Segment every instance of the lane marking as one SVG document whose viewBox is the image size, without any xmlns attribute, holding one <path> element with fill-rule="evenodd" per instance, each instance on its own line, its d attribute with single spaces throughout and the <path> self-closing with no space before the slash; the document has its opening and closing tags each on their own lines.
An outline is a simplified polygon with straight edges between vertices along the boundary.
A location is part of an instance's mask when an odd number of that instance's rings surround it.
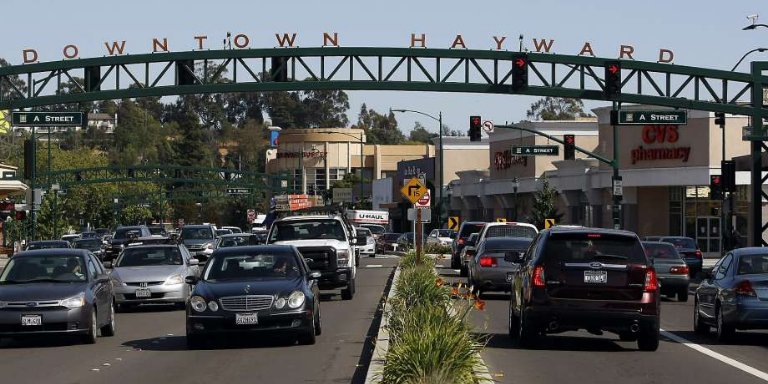
<svg viewBox="0 0 768 384">
<path fill-rule="evenodd" d="M 367 265 L 366 268 L 381 268 L 384 266 L 382 265 Z"/>
<path fill-rule="evenodd" d="M 692 342 L 686 339 L 667 331 L 661 329 L 660 332 L 663 336 L 715 359 L 759 378 L 765 381 L 768 381 L 768 373 L 764 372 L 745 364 L 707 348 Z"/>
</svg>

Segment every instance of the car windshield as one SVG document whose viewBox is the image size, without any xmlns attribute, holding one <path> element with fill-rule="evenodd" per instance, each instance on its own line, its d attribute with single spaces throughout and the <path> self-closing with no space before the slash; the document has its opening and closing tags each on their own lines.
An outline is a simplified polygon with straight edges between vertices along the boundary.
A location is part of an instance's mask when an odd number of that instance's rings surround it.
<svg viewBox="0 0 768 384">
<path fill-rule="evenodd" d="M 680 259 L 680 255 L 676 250 L 674 246 L 667 244 L 643 243 L 645 251 L 647 257 L 657 259 Z"/>
<path fill-rule="evenodd" d="M 384 237 L 386 241 L 388 241 L 393 242 L 398 240 L 398 238 L 403 234 L 399 233 L 386 233 Z"/>
<path fill-rule="evenodd" d="M 178 247 L 159 247 L 155 248 L 149 247 L 147 248 L 129 248 L 125 250 L 115 264 L 116 267 L 158 266 L 171 265 L 182 265 L 182 257 Z"/>
<path fill-rule="evenodd" d="M 212 231 L 208 228 L 194 228 L 184 227 L 181 232 L 181 238 L 185 240 L 208 239 L 213 239 L 213 235 Z"/>
<path fill-rule="evenodd" d="M 517 237 L 528 238 L 532 239 L 536 237 L 537 231 L 533 228 L 528 226 L 518 225 L 497 225 L 495 226 L 490 226 L 486 232 L 486 238 L 503 237 Z"/>
<path fill-rule="evenodd" d="M 87 279 L 85 274 L 86 268 L 85 269 L 82 257 L 67 255 L 48 255 L 44 256 L 24 256 L 11 258 L 8 264 L 0 275 L 0 284 L 9 284 L 38 282 L 81 282 Z"/>
<path fill-rule="evenodd" d="M 359 235 L 363 235 L 367 237 L 371 237 L 372 235 L 371 231 L 369 229 L 363 228 L 358 228 L 357 231 Z"/>
<path fill-rule="evenodd" d="M 155 235 L 163 235 L 164 233 L 164 229 L 161 227 L 148 227 L 150 234 Z"/>
<path fill-rule="evenodd" d="M 440 229 L 442 230 L 437 230 L 437 236 L 440 237 L 450 237 L 452 233 L 452 231 L 447 229 Z"/>
<path fill-rule="evenodd" d="M 242 233 L 242 230 L 240 228 L 236 227 L 226 227 L 228 228 L 223 228 L 231 231 L 231 233 Z"/>
<path fill-rule="evenodd" d="M 220 229 L 216 230 L 216 236 L 221 236 L 223 235 L 232 234 L 232 231 L 228 229 Z"/>
<path fill-rule="evenodd" d="M 345 231 L 340 221 L 332 219 L 315 219 L 311 220 L 289 221 L 274 223 L 271 231 L 269 242 L 320 239 L 332 239 L 342 241 L 346 241 Z"/>
<path fill-rule="evenodd" d="M 468 238 L 471 234 L 478 233 L 484 226 L 484 224 L 467 224 L 469 225 L 464 225 L 461 229 L 460 238 Z"/>
<path fill-rule="evenodd" d="M 376 235 L 380 235 L 386 232 L 385 228 L 383 226 L 375 225 L 365 225 L 363 227 L 371 231 L 372 234 Z"/>
<path fill-rule="evenodd" d="M 141 230 L 140 230 L 136 228 L 119 228 L 121 229 L 117 229 L 113 237 L 115 239 L 127 239 L 131 233 L 135 234 L 136 238 L 141 236 Z"/>
<path fill-rule="evenodd" d="M 292 251 L 288 250 L 284 251 L 277 251 L 237 253 L 214 254 L 212 261 L 209 261 L 210 267 L 205 271 L 205 280 L 253 279 L 282 279 L 299 277 L 301 274 L 296 257 Z"/>
<path fill-rule="evenodd" d="M 548 263 L 579 262 L 589 262 L 593 261 L 613 263 L 632 263 L 647 264 L 647 260 L 640 242 L 632 237 L 598 233 L 594 234 L 578 233 L 580 234 L 559 234 L 550 237 L 546 243 L 543 252 L 543 258 Z"/>
<path fill-rule="evenodd" d="M 739 275 L 758 274 L 768 274 L 768 255 L 742 255 L 739 260 L 738 273 Z"/>
<path fill-rule="evenodd" d="M 102 245 L 102 241 L 98 239 L 90 239 L 88 240 L 84 240 L 76 241 L 74 244 L 74 248 L 82 249 L 86 249 L 90 251 L 96 251 L 100 250 Z"/>
<path fill-rule="evenodd" d="M 696 244 L 694 240 L 690 238 L 662 238 L 661 241 L 663 242 L 670 243 L 678 249 L 695 249 L 697 248 Z"/>
<path fill-rule="evenodd" d="M 98 234 L 94 232 L 83 232 L 85 233 L 81 233 L 80 237 L 85 239 L 86 238 L 93 238 L 98 237 Z"/>
<path fill-rule="evenodd" d="M 245 235 L 243 236 L 229 236 L 220 238 L 219 242 L 218 247 L 229 247 L 249 245 L 251 244 L 251 236 Z"/>
<path fill-rule="evenodd" d="M 29 243 L 25 250 L 53 249 L 56 248 L 70 248 L 67 242 L 61 241 L 63 242 L 33 242 Z"/>
</svg>

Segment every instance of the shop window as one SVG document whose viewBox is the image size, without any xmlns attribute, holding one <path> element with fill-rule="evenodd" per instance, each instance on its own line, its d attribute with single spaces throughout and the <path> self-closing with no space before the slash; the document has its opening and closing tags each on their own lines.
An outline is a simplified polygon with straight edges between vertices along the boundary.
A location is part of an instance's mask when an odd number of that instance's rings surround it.
<svg viewBox="0 0 768 384">
<path fill-rule="evenodd" d="M 680 236 L 683 234 L 682 229 L 683 218 L 682 213 L 682 188 L 674 187 L 669 187 L 669 235 L 674 236 Z"/>
</svg>

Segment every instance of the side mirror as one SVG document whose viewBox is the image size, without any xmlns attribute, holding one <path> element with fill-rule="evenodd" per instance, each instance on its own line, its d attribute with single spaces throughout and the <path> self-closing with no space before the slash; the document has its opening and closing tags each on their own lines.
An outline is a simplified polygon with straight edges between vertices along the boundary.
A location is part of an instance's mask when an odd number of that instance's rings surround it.
<svg viewBox="0 0 768 384">
<path fill-rule="evenodd" d="M 355 245 L 362 246 L 366 245 L 367 243 L 367 238 L 365 235 L 359 234 L 356 238 Z"/>
<path fill-rule="evenodd" d="M 309 277 L 312 279 L 319 279 L 321 277 L 321 273 L 316 271 L 312 271 L 311 273 L 310 271 Z"/>
<path fill-rule="evenodd" d="M 103 264 L 104 268 L 111 269 L 112 269 L 113 265 L 112 267 L 112 262 L 110 261 L 107 261 L 103 262 Z"/>
<path fill-rule="evenodd" d="M 522 262 L 523 261 L 524 253 L 515 251 L 505 252 L 504 260 L 511 263 L 518 264 Z"/>
<path fill-rule="evenodd" d="M 199 264 L 199 260 L 194 258 L 190 259 L 188 264 L 191 266 L 198 266 Z"/>
<path fill-rule="evenodd" d="M 196 276 L 189 276 L 185 277 L 185 283 L 189 285 L 195 285 L 199 282 L 199 278 Z"/>
</svg>

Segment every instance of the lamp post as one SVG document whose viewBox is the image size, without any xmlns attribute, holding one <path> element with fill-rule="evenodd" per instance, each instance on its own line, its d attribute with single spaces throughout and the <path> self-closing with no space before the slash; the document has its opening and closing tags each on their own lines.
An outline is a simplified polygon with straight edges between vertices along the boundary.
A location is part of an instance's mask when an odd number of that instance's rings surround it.
<svg viewBox="0 0 768 384">
<path fill-rule="evenodd" d="M 437 207 L 438 225 L 438 229 L 443 227 L 442 213 L 443 197 L 443 190 L 444 186 L 443 179 L 444 168 L 443 153 L 443 141 L 442 118 L 442 113 L 440 110 L 437 118 L 429 114 L 417 110 L 405 109 L 390 109 L 390 113 L 395 112 L 405 113 L 407 112 L 419 114 L 438 122 L 439 144 L 439 156 L 440 172 L 438 176 L 438 180 L 440 193 Z"/>
<path fill-rule="evenodd" d="M 761 48 L 756 48 L 749 51 L 744 54 L 739 61 L 735 64 L 731 70 L 731 71 L 735 71 L 735 70 L 742 62 L 747 56 L 755 52 L 763 52 L 768 51 L 768 48 L 760 47 Z"/>
<path fill-rule="evenodd" d="M 363 199 L 364 194 L 363 190 L 364 184 L 363 177 L 364 161 L 364 157 L 363 148 L 364 146 L 363 135 L 364 132 L 362 130 L 359 136 L 357 136 L 342 132 L 324 131 L 319 132 L 314 132 L 321 134 L 338 134 L 347 136 L 353 138 L 358 139 L 360 144 L 360 174 L 359 189 L 358 204 L 361 204 Z"/>
<path fill-rule="evenodd" d="M 518 197 L 517 193 L 518 193 L 519 184 L 520 184 L 518 179 L 515 175 L 512 182 L 514 195 L 514 214 L 513 221 L 518 221 Z"/>
</svg>

